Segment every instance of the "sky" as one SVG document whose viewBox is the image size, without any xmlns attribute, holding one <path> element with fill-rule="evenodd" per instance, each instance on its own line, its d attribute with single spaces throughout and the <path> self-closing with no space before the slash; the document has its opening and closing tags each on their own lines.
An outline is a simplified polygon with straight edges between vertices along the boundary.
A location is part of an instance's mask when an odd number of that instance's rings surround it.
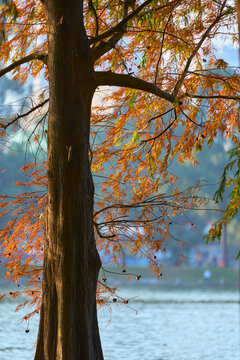
<svg viewBox="0 0 240 360">
<path fill-rule="evenodd" d="M 238 51 L 237 47 L 234 47 L 230 38 L 226 39 L 223 39 L 223 38 L 219 36 L 218 38 L 213 39 L 213 44 L 216 49 L 216 56 L 217 58 L 221 58 L 226 61 L 229 65 L 230 66 L 239 66 L 239 62 Z"/>
</svg>

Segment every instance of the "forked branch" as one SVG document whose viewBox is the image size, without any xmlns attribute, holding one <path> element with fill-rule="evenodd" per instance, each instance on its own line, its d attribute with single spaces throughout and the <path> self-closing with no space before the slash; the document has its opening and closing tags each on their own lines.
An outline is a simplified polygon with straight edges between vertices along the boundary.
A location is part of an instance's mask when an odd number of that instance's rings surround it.
<svg viewBox="0 0 240 360">
<path fill-rule="evenodd" d="M 129 2 L 125 0 L 124 5 L 124 16 L 122 21 L 117 25 L 108 31 L 104 33 L 99 35 L 99 36 L 92 40 L 92 43 L 98 41 L 102 40 L 110 36 L 113 34 L 111 38 L 106 42 L 105 41 L 101 41 L 99 45 L 92 49 L 92 59 L 95 61 L 109 51 L 114 48 L 119 41 L 125 33 L 127 28 L 127 22 L 131 19 L 135 17 L 141 10 L 149 4 L 152 0 L 148 0 L 146 1 L 135 10 L 133 11 L 128 15 L 127 12 L 128 6 L 125 5 Z M 91 39 L 90 42 L 91 43 Z"/>
<path fill-rule="evenodd" d="M 123 30 L 124 25 L 126 25 L 128 21 L 135 17 L 145 6 L 149 4 L 152 0 L 148 0 L 146 1 L 136 9 L 133 11 L 122 20 L 115 26 L 110 29 L 107 31 L 90 40 L 89 41 L 90 44 L 94 44 L 95 43 L 103 40 L 115 34 L 115 33 Z"/>
</svg>

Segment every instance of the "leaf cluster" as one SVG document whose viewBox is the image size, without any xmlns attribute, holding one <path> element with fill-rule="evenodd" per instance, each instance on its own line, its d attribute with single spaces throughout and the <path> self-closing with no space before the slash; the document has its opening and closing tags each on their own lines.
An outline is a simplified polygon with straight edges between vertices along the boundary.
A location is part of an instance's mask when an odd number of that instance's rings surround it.
<svg viewBox="0 0 240 360">
<path fill-rule="evenodd" d="M 220 183 L 218 188 L 214 195 L 213 199 L 218 203 L 219 201 L 223 201 L 223 196 L 227 188 L 231 189 L 229 196 L 229 201 L 223 213 L 223 216 L 220 220 L 213 223 L 209 232 L 205 237 L 208 242 L 214 242 L 216 238 L 220 241 L 222 233 L 222 229 L 224 225 L 230 222 L 230 220 L 237 216 L 240 208 L 240 153 L 239 146 L 237 146 L 228 151 L 229 161 L 223 170 Z M 240 250 L 237 255 L 236 260 L 240 257 Z"/>
</svg>

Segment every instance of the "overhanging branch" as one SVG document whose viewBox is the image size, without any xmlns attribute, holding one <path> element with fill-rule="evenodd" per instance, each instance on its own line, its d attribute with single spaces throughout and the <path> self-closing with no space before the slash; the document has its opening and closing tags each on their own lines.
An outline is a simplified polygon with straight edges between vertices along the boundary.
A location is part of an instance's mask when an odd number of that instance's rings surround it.
<svg viewBox="0 0 240 360">
<path fill-rule="evenodd" d="M 30 61 L 37 60 L 39 60 L 45 63 L 46 65 L 47 61 L 47 53 L 46 51 L 42 51 L 40 52 L 33 53 L 29 55 L 28 55 L 25 57 L 12 63 L 12 64 L 1 70 L 0 71 L 0 77 L 13 70 L 17 67 L 21 65 Z"/>
<path fill-rule="evenodd" d="M 103 86 L 105 85 L 110 86 L 114 86 L 125 87 L 144 91 L 155 95 L 172 103 L 177 103 L 178 99 L 171 94 L 160 89 L 155 85 L 139 78 L 124 74 L 120 74 L 114 73 L 110 71 L 106 72 L 95 72 L 94 75 L 96 86 Z"/>
</svg>

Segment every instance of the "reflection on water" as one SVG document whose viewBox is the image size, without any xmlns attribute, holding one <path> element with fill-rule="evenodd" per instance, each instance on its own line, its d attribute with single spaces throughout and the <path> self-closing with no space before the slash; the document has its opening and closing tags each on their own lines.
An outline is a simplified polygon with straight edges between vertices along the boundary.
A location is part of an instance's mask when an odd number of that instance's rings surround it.
<svg viewBox="0 0 240 360">
<path fill-rule="evenodd" d="M 120 288 L 119 295 L 124 298 L 138 297 L 129 301 L 129 306 L 112 304 L 112 312 L 106 308 L 99 310 L 99 323 L 105 359 L 110 360 L 126 359 L 131 360 L 235 360 L 240 359 L 239 348 L 240 343 L 239 336 L 239 311 L 238 294 L 236 290 L 212 290 L 208 289 L 202 290 L 182 290 L 172 291 L 152 286 L 138 287 L 128 287 Z M 36 339 L 38 319 L 32 319 L 29 325 L 30 332 L 25 334 L 26 322 L 20 324 L 16 322 L 23 316 L 23 312 L 14 313 L 16 303 L 6 301 L 0 303 L 0 360 L 16 359 L 21 360 L 32 360 L 34 352 L 33 347 Z M 110 319 L 112 324 L 107 325 Z"/>
</svg>

